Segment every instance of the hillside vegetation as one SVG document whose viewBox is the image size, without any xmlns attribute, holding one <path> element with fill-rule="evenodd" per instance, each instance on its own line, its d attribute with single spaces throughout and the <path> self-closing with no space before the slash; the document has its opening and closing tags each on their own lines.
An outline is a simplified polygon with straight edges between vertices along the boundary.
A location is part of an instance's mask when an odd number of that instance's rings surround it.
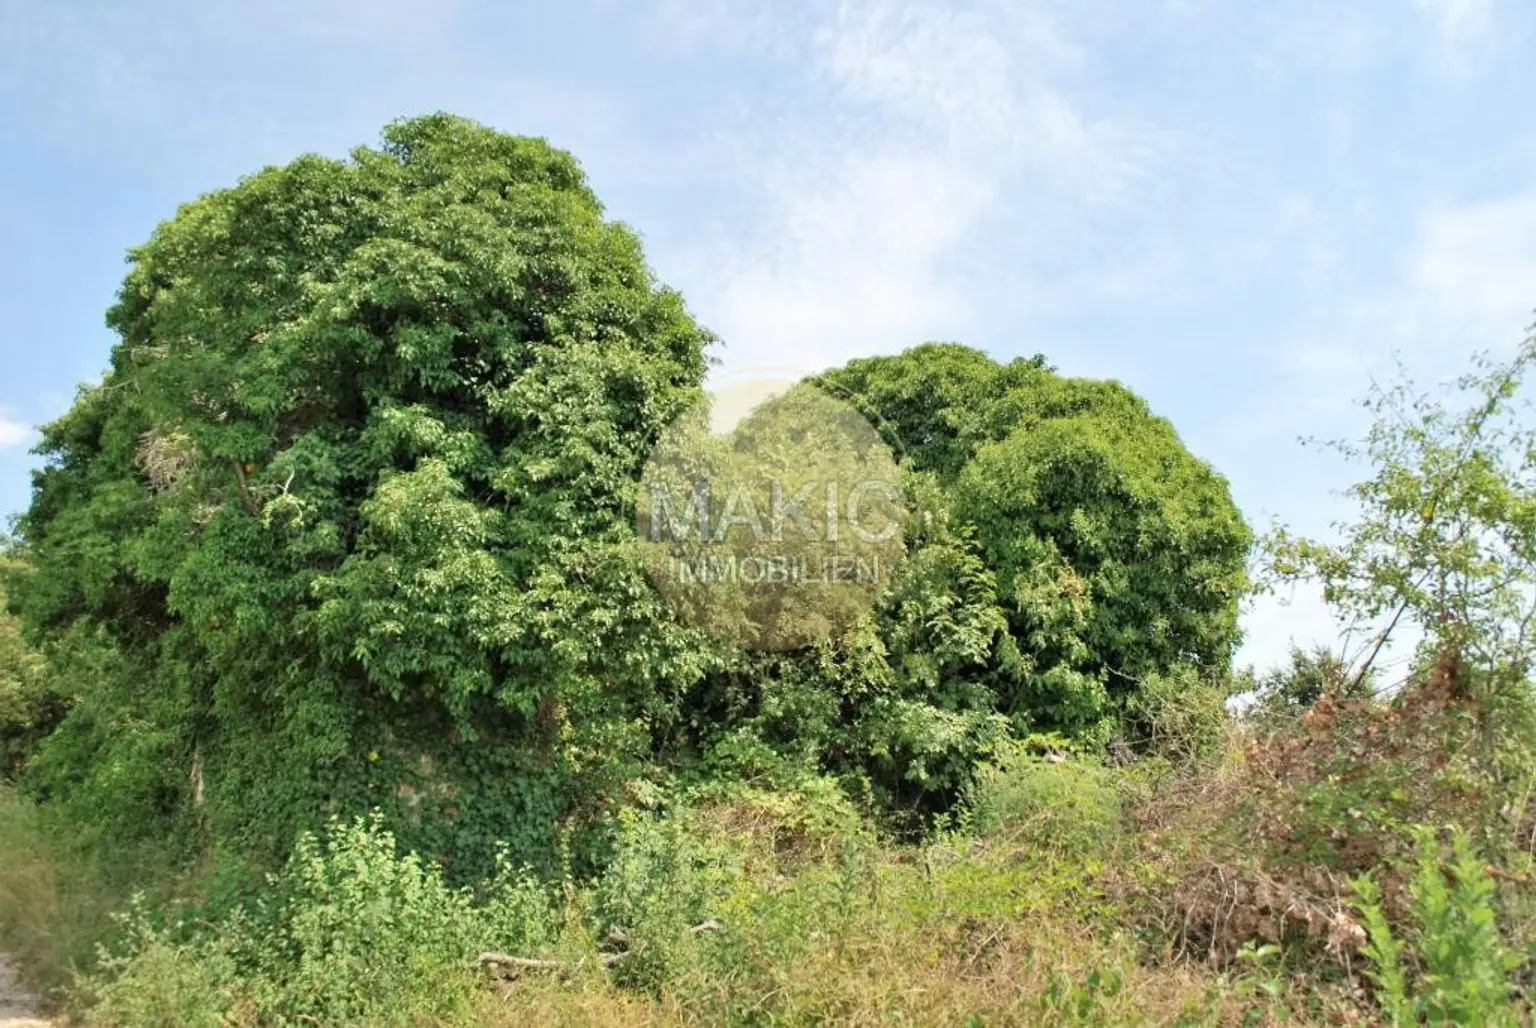
<svg viewBox="0 0 1536 1028">
<path fill-rule="evenodd" d="M 1536 574 L 1536 444 L 1521 391 L 1536 340 L 1505 365 L 1484 361 L 1445 399 L 1398 386 L 1369 393 L 1357 517 L 1327 545 L 1276 530 L 1257 544 L 1221 478 L 1128 388 L 1061 376 L 1042 356 L 1003 364 L 959 344 L 932 343 L 825 372 L 810 383 L 862 412 L 900 461 L 907 553 L 886 593 L 847 629 L 785 653 L 744 650 L 679 618 L 648 578 L 634 529 L 642 466 L 666 426 L 699 400 L 714 338 L 647 268 L 635 234 L 605 217 L 573 158 L 546 145 L 440 114 L 394 124 L 344 162 L 308 156 L 187 204 L 138 249 L 108 322 L 119 335 L 107 374 L 44 432 L 32 501 L 0 559 L 7 611 L 0 625 L 0 942 L 79 1024 L 99 1025 L 1528 1023 L 1536 774 L 1529 671 Z M 1239 606 L 1253 588 L 1321 585 L 1355 647 L 1297 654 L 1285 668 L 1235 672 Z"/>
</svg>

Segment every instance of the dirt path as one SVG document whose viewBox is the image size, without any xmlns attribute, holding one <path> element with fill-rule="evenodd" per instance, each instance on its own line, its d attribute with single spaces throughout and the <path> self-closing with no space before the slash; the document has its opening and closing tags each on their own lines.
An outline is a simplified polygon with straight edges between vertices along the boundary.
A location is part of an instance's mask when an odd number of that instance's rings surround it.
<svg viewBox="0 0 1536 1028">
<path fill-rule="evenodd" d="M 4 956 L 0 954 L 0 1028 L 50 1028 L 50 1023 L 36 1018 L 37 1006 L 36 997 L 26 990 L 18 980 L 14 970 Z"/>
</svg>

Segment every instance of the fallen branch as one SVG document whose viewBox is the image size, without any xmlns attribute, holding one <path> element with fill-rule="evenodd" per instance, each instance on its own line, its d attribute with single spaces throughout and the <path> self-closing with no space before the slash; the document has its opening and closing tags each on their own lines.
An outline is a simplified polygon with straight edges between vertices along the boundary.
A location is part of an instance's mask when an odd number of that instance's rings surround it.
<svg viewBox="0 0 1536 1028">
<path fill-rule="evenodd" d="M 487 952 L 479 955 L 476 961 L 480 964 L 522 970 L 564 971 L 568 968 L 563 962 L 554 960 L 518 957 L 494 952 Z"/>
<path fill-rule="evenodd" d="M 531 970 L 552 972 L 562 974 L 569 973 L 573 966 L 558 960 L 521 957 L 493 952 L 479 954 L 477 962 L 484 966 L 493 966 L 515 971 Z M 597 955 L 602 967 L 611 967 L 629 954 L 626 953 L 606 953 Z"/>
<path fill-rule="evenodd" d="M 483 952 L 477 958 L 477 963 L 483 966 L 492 966 L 517 971 L 528 970 L 568 973 L 571 966 L 559 960 L 521 957 L 495 952 Z M 692 934 L 699 935 L 722 930 L 724 925 L 712 918 L 690 928 Z M 611 967 L 630 954 L 626 952 L 599 954 L 599 960 L 603 967 Z M 607 934 L 608 941 L 627 946 L 632 943 L 632 937 L 620 930 L 614 929 Z"/>
<path fill-rule="evenodd" d="M 1486 874 L 1497 880 L 1512 882 L 1517 884 L 1528 885 L 1531 881 L 1531 875 L 1512 872 L 1492 864 L 1487 864 L 1484 869 Z"/>
<path fill-rule="evenodd" d="M 606 940 L 615 945 L 627 947 L 632 945 L 634 941 L 633 936 L 621 927 L 612 927 L 607 933 Z M 722 930 L 724 926 L 718 921 L 712 918 L 690 928 L 690 932 L 695 935 L 699 935 Z"/>
</svg>

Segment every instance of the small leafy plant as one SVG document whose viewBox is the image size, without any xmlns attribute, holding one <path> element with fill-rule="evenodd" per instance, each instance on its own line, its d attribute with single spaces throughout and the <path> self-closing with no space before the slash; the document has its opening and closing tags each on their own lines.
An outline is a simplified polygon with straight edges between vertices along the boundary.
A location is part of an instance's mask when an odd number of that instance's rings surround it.
<svg viewBox="0 0 1536 1028">
<path fill-rule="evenodd" d="M 1353 881 L 1356 903 L 1369 938 L 1363 953 L 1375 964 L 1376 999 L 1394 1026 L 1423 1024 L 1500 1026 L 1521 1024 L 1514 998 L 1512 976 L 1525 961 L 1507 945 L 1497 925 L 1494 883 L 1463 831 L 1452 838 L 1450 859 L 1442 862 L 1439 844 L 1432 830 L 1422 829 L 1418 838 L 1417 869 L 1409 888 L 1418 937 L 1412 947 L 1394 935 L 1383 906 L 1381 888 L 1366 874 Z"/>
</svg>

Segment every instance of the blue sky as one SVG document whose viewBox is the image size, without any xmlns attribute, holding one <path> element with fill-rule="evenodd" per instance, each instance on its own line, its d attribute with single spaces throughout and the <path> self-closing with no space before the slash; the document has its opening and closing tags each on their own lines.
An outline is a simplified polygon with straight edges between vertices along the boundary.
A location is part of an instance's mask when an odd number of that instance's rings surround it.
<svg viewBox="0 0 1536 1028">
<path fill-rule="evenodd" d="M 183 201 L 308 150 L 341 157 L 395 117 L 446 109 L 511 132 L 543 136 L 578 155 L 610 211 L 643 234 L 653 266 L 727 342 L 725 365 L 819 367 L 936 338 L 968 342 L 1001 358 L 1043 352 L 1066 373 L 1121 379 L 1176 424 L 1189 446 L 1227 475 L 1250 520 L 1320 531 L 1339 513 L 1344 469 L 1296 439 L 1358 431 L 1351 400 L 1398 359 L 1425 383 L 1456 373 L 1474 349 L 1513 350 L 1536 307 L 1536 7 L 1525 0 L 1276 0 L 1016 0 L 974 3 L 570 0 L 538 5 L 457 0 L 151 0 L 135 5 L 39 0 L 0 1 L 0 509 L 25 505 L 32 427 L 63 412 L 77 384 L 97 377 L 113 341 L 101 318 L 123 273 L 123 255 Z M 1251 609 L 1245 657 L 1263 664 L 1282 656 L 1288 639 L 1327 638 L 1330 627 L 1312 597 Z"/>
</svg>

